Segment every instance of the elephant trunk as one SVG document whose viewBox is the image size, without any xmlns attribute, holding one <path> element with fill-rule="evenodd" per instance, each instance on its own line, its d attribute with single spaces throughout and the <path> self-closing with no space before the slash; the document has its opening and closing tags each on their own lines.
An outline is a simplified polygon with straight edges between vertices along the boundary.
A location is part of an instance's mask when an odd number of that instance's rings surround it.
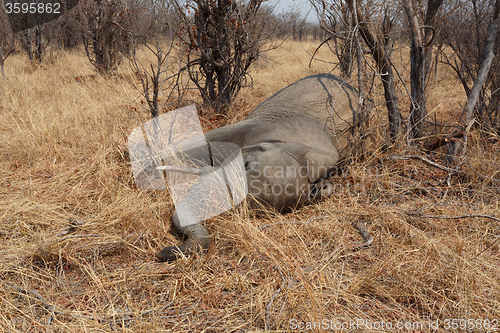
<svg viewBox="0 0 500 333">
<path fill-rule="evenodd" d="M 211 239 L 207 230 L 199 223 L 190 224 L 186 226 L 181 226 L 177 213 L 175 213 L 172 219 L 174 228 L 186 241 L 182 245 L 166 247 L 159 251 L 156 255 L 157 260 L 164 262 L 165 261 L 172 261 L 183 255 L 187 256 L 196 252 L 207 252 L 211 243 Z"/>
</svg>

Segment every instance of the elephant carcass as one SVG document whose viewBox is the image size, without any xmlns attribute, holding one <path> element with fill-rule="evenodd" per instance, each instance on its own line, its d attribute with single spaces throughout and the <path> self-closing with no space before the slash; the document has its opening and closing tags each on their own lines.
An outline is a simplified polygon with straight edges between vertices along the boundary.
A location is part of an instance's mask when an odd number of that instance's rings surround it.
<svg viewBox="0 0 500 333">
<path fill-rule="evenodd" d="M 251 206 L 258 206 L 262 203 L 283 212 L 302 205 L 324 193 L 328 194 L 329 187 L 322 182 L 335 167 L 343 150 L 349 142 L 349 131 L 352 127 L 354 113 L 357 107 L 358 95 L 356 89 L 332 74 L 319 74 L 304 78 L 278 92 L 263 102 L 243 121 L 210 131 L 204 135 L 208 143 L 230 143 L 240 147 L 243 158 L 247 184 L 242 185 L 248 190 L 248 200 Z M 188 254 L 196 250 L 207 250 L 211 242 L 208 232 L 199 222 L 199 217 L 213 202 L 208 194 L 213 192 L 213 184 L 201 182 L 193 186 L 177 208 L 173 218 L 173 225 L 176 231 L 187 240 L 183 245 L 166 247 L 155 256 L 161 261 L 174 260 L 181 253 Z M 198 153 L 197 149 L 190 149 L 189 141 L 185 146 L 185 153 L 194 155 Z M 212 160 L 217 160 L 217 156 L 212 156 Z"/>
</svg>

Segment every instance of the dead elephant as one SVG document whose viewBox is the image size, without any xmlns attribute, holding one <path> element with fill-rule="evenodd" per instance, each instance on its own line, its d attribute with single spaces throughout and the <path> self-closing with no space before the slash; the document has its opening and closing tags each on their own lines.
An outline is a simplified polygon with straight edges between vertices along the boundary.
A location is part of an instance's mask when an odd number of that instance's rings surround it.
<svg viewBox="0 0 500 333">
<path fill-rule="evenodd" d="M 319 74 L 304 78 L 276 93 L 261 104 L 243 121 L 208 132 L 204 135 L 208 142 L 230 143 L 240 147 L 243 159 L 247 182 L 248 196 L 251 205 L 263 203 L 283 212 L 304 204 L 323 194 L 330 194 L 332 188 L 322 181 L 336 165 L 339 160 L 339 155 L 349 142 L 348 135 L 353 123 L 353 116 L 358 104 L 357 90 L 332 74 Z M 192 187 L 190 194 L 182 200 L 173 217 L 173 227 L 187 241 L 179 246 L 164 247 L 156 256 L 159 261 L 175 260 L 180 253 L 188 254 L 198 249 L 206 251 L 210 245 L 211 240 L 207 231 L 199 222 L 199 211 L 210 204 L 209 196 L 210 184 L 199 183 Z M 217 160 L 217 156 L 212 152 L 212 160 Z"/>
</svg>

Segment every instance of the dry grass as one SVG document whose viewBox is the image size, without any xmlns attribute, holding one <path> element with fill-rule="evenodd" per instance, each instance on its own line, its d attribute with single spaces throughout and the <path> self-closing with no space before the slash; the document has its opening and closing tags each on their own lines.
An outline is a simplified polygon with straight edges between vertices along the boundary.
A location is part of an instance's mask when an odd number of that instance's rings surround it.
<svg viewBox="0 0 500 333">
<path fill-rule="evenodd" d="M 372 323 L 407 323 L 407 332 L 431 331 L 418 325 L 439 321 L 438 331 L 447 331 L 445 319 L 478 319 L 472 331 L 485 331 L 485 321 L 500 318 L 499 220 L 485 217 L 435 218 L 479 214 L 499 218 L 500 196 L 498 190 L 500 146 L 496 137 L 486 142 L 473 131 L 460 177 L 454 176 L 447 187 L 447 173 L 415 160 L 389 160 L 378 148 L 385 118 L 383 108 L 373 118 L 369 150 L 364 159 L 347 165 L 345 173 L 334 178 L 338 190 L 331 198 L 284 216 L 271 213 L 254 214 L 238 209 L 204 223 L 215 240 L 207 256 L 183 259 L 170 264 L 154 263 L 154 253 L 163 246 L 179 243 L 168 231 L 173 205 L 167 192 L 136 189 L 126 155 L 126 134 L 148 118 L 148 114 L 133 111 L 140 104 L 135 91 L 125 79 L 96 77 L 80 51 L 56 56 L 47 66 L 33 70 L 20 54 L 7 60 L 7 79 L 1 84 L 0 125 L 0 237 L 0 332 L 102 332 L 111 330 L 130 332 L 207 332 L 292 331 L 298 322 L 347 323 L 362 320 Z M 274 61 L 262 61 L 253 69 L 254 88 L 244 90 L 235 104 L 233 122 L 241 118 L 272 93 L 306 75 L 328 70 L 329 65 L 317 62 L 308 69 L 309 56 L 316 44 L 288 42 L 272 53 Z M 443 68 L 431 92 L 429 109 L 446 122 L 457 116 L 463 93 L 453 77 Z M 365 220 L 375 241 L 370 249 L 357 249 L 361 238 L 350 223 Z M 71 219 L 85 221 L 69 234 L 61 235 Z M 388 331 L 375 326 L 360 325 L 359 331 Z M 402 144 L 397 153 L 406 155 L 409 149 Z M 320 57 L 329 58 L 326 49 Z M 129 75 L 124 65 L 122 75 Z"/>
</svg>

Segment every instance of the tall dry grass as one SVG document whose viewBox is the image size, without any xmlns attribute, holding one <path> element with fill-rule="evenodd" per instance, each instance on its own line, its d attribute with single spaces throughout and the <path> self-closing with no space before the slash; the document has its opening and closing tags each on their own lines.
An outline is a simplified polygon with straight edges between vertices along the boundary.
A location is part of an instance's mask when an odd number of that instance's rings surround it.
<svg viewBox="0 0 500 333">
<path fill-rule="evenodd" d="M 204 223 L 215 240 L 208 254 L 167 264 L 152 261 L 157 249 L 180 242 L 168 232 L 173 205 L 167 192 L 140 190 L 133 183 L 126 148 L 126 136 L 150 115 L 139 111 L 142 100 L 126 78 L 134 77 L 125 64 L 119 77 L 105 78 L 95 75 L 81 52 L 59 54 L 49 63 L 34 70 L 20 54 L 7 59 L 6 78 L 1 84 L 0 125 L 0 280 L 0 330 L 6 332 L 93 332 L 115 331 L 136 332 L 209 332 L 292 331 L 303 323 L 309 331 L 322 331 L 326 324 L 334 331 L 354 331 L 352 323 L 366 322 L 357 331 L 394 331 L 398 322 L 408 326 L 401 331 L 416 332 L 433 331 L 427 326 L 438 321 L 438 332 L 449 332 L 454 319 L 471 319 L 464 329 L 459 321 L 457 331 L 491 331 L 500 315 L 499 207 L 498 178 L 500 145 L 496 136 L 485 138 L 472 131 L 459 176 L 453 176 L 447 186 L 448 173 L 418 160 L 393 160 L 380 150 L 385 119 L 383 108 L 375 109 L 369 129 L 367 150 L 363 157 L 344 165 L 344 172 L 333 178 L 336 190 L 332 197 L 284 216 L 270 212 L 256 214 L 240 208 Z M 255 87 L 243 90 L 234 106 L 234 114 L 227 122 L 239 120 L 268 96 L 305 75 L 328 71 L 332 65 L 318 61 L 307 67 L 316 44 L 288 42 L 257 64 L 252 72 Z M 445 124 L 458 116 L 463 94 L 453 76 L 443 67 L 430 94 L 429 111 Z M 364 220 L 375 241 L 370 248 L 360 248 L 361 237 L 351 223 Z M 409 154 L 414 152 L 403 144 L 390 154 Z M 373 95 L 377 106 L 381 102 L 380 89 Z M 320 51 L 321 59 L 331 58 L 327 50 Z M 400 86 L 403 109 L 404 89 Z"/>
</svg>

